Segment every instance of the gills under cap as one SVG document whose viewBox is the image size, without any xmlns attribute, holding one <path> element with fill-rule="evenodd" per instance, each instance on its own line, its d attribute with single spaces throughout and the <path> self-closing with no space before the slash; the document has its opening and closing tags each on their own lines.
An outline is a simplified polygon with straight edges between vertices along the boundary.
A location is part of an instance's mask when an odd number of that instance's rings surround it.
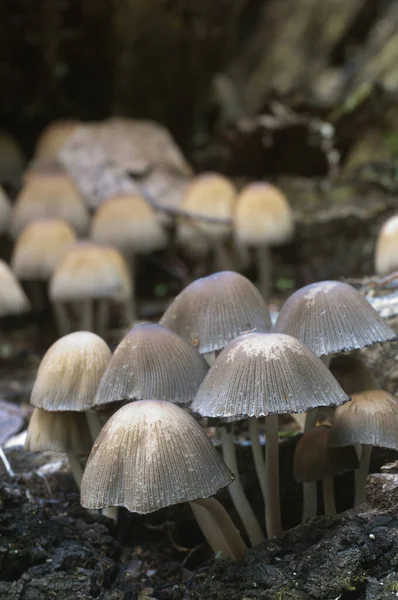
<svg viewBox="0 0 398 600">
<path fill-rule="evenodd" d="M 90 510 L 113 506 L 122 506 L 133 512 L 144 514 L 172 505 L 212 496 L 233 481 L 233 476 L 201 427 L 188 413 L 171 403 L 145 400 L 128 404 L 116 412 L 104 426 L 91 452 L 83 477 L 81 492 L 81 504 Z"/>
<path fill-rule="evenodd" d="M 238 337 L 227 346 L 216 359 L 200 387 L 191 407 L 192 411 L 208 417 L 232 417 L 236 416 L 259 417 L 270 414 L 299 413 L 321 406 L 338 406 L 349 400 L 330 372 L 318 357 L 296 339 L 288 335 L 252 333 Z"/>
</svg>

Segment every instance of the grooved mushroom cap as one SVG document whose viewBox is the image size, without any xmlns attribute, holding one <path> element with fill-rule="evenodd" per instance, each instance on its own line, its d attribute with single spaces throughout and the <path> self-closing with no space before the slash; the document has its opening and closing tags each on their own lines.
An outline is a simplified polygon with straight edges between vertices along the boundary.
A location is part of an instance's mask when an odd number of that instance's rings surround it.
<svg viewBox="0 0 398 600">
<path fill-rule="evenodd" d="M 21 233 L 18 237 L 13 250 L 11 261 L 11 265 L 13 270 L 19 279 L 24 280 L 49 280 L 57 264 L 65 252 L 76 240 L 76 236 L 73 230 L 67 222 L 60 219 L 52 218 L 36 220 L 29 224 Z"/>
<path fill-rule="evenodd" d="M 40 364 L 31 396 L 31 404 L 47 411 L 84 411 L 91 408 L 94 402 L 94 397 L 101 378 L 111 357 L 111 353 L 109 348 L 102 338 L 91 332 L 80 331 L 63 336 L 52 345 L 44 356 Z"/>
<path fill-rule="evenodd" d="M 373 389 L 353 395 L 350 403 L 338 408 L 335 412 L 328 442 L 330 446 L 337 447 L 360 443 L 375 446 L 398 449 L 398 400 L 388 392 L 378 389 Z"/>
<path fill-rule="evenodd" d="M 219 354 L 200 387 L 191 407 L 192 411 L 208 417 L 233 417 L 237 416 L 258 417 L 269 414 L 300 413 L 321 406 L 338 406 L 349 400 L 330 372 L 318 357 L 296 339 L 287 335 L 253 333 L 241 336 L 233 341 Z"/>
<path fill-rule="evenodd" d="M 68 222 L 77 233 L 81 234 L 86 231 L 89 223 L 89 217 L 87 209 L 72 181 L 64 172 L 55 169 L 46 171 L 32 171 L 27 178 L 14 206 L 11 225 L 11 233 L 15 237 L 30 223 L 36 219 L 52 217 L 62 219 Z"/>
<path fill-rule="evenodd" d="M 250 331 L 263 332 L 271 331 L 271 322 L 269 312 L 264 300 L 258 290 L 246 277 L 231 271 L 222 271 L 195 281 L 188 286 L 177 296 L 161 318 L 160 325 L 167 327 L 198 348 L 201 355 L 222 349 L 232 340 L 242 334 Z"/>
<path fill-rule="evenodd" d="M 277 187 L 263 182 L 255 182 L 245 186 L 237 198 L 234 222 L 236 239 L 245 246 L 279 245 L 287 242 L 292 236 L 294 227 L 293 214 L 285 196 Z"/>
<path fill-rule="evenodd" d="M 8 229 L 10 219 L 12 210 L 11 203 L 2 186 L 0 184 L 0 233 L 5 233 Z"/>
<path fill-rule="evenodd" d="M 282 307 L 274 328 L 274 332 L 290 334 L 300 340 L 318 356 L 327 355 L 366 347 L 377 343 L 395 340 L 397 336 L 393 330 L 386 324 L 363 296 L 350 285 L 336 281 L 324 281 L 303 287 L 290 296 Z"/>
<path fill-rule="evenodd" d="M 200 384 L 208 371 L 208 366 L 206 362 L 194 347 L 174 333 L 159 325 L 153 324 L 146 324 L 131 329 L 117 347 L 103 375 L 96 394 L 95 405 L 99 405 L 121 400 L 142 400 L 149 397 L 158 400 L 165 400 L 181 404 L 189 404 L 193 399 Z"/>
<path fill-rule="evenodd" d="M 375 255 L 375 270 L 378 275 L 386 275 L 391 273 L 398 269 L 398 214 L 391 217 L 384 223 L 379 232 L 376 244 Z"/>
<path fill-rule="evenodd" d="M 88 454 L 91 447 L 91 439 L 85 415 L 74 412 L 47 412 L 36 407 L 31 417 L 27 432 L 27 437 L 25 443 L 25 449 L 33 452 L 37 452 L 49 450 L 56 452 L 66 452 L 71 451 L 77 454 Z"/>
<path fill-rule="evenodd" d="M 0 317 L 15 314 L 21 314 L 28 311 L 30 307 L 29 301 L 14 274 L 4 260 L 0 260 Z"/>
<path fill-rule="evenodd" d="M 146 400 L 128 404 L 116 412 L 104 426 L 91 452 L 83 477 L 81 491 L 81 503 L 85 508 L 96 509 L 112 506 L 122 506 L 133 512 L 144 514 L 172 505 L 212 496 L 233 481 L 233 476 L 214 447 L 204 431 L 192 417 L 176 405 L 166 402 Z"/>
<path fill-rule="evenodd" d="M 315 481 L 324 477 L 338 475 L 358 468 L 359 464 L 358 458 L 355 450 L 353 446 L 347 446 L 339 448 L 333 448 L 328 446 L 328 440 L 330 433 L 330 427 L 317 427 L 303 434 L 296 446 L 293 462 L 293 474 L 297 483 Z"/>
<path fill-rule="evenodd" d="M 354 394 L 377 388 L 377 384 L 372 372 L 363 362 L 362 360 L 356 357 L 348 355 L 339 355 L 332 358 L 329 365 L 329 369 L 345 392 L 350 396 Z"/>
<path fill-rule="evenodd" d="M 116 196 L 108 199 L 99 207 L 92 221 L 91 236 L 94 241 L 103 244 L 108 244 L 116 247 L 125 254 L 140 253 L 147 253 L 164 248 L 167 244 L 167 235 L 159 223 L 155 212 L 148 202 L 140 195 L 127 195 L 125 196 Z"/>
<path fill-rule="evenodd" d="M 89 299 L 110 299 L 122 301 L 130 297 L 131 293 L 131 282 L 129 270 L 124 257 L 115 249 L 88 242 L 78 242 L 68 249 L 56 267 L 50 282 L 50 298 L 54 301 L 65 302 Z"/>
<path fill-rule="evenodd" d="M 35 151 L 35 158 L 43 160 L 55 159 L 62 147 L 74 132 L 80 124 L 79 120 L 69 119 L 52 121 L 42 132 L 37 141 Z"/>
</svg>

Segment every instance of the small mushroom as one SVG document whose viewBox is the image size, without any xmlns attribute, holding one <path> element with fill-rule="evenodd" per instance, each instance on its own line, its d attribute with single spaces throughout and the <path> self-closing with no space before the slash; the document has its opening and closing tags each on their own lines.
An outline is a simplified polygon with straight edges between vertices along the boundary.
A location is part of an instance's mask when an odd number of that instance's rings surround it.
<svg viewBox="0 0 398 600">
<path fill-rule="evenodd" d="M 351 396 L 354 394 L 377 388 L 377 383 L 373 374 L 360 358 L 356 356 L 342 354 L 344 355 L 338 355 L 332 358 L 329 367 L 331 372 L 347 395 Z"/>
<path fill-rule="evenodd" d="M 72 119 L 64 119 L 50 122 L 40 135 L 37 141 L 34 153 L 34 158 L 41 161 L 47 161 L 56 160 L 59 152 L 62 147 L 78 127 L 80 123 L 78 120 Z"/>
<path fill-rule="evenodd" d="M 394 215 L 387 220 L 380 229 L 377 239 L 375 253 L 375 270 L 377 274 L 382 276 L 392 273 L 398 269 L 398 215 Z"/>
<path fill-rule="evenodd" d="M 222 506 L 210 497 L 233 481 L 233 476 L 213 446 L 206 434 L 192 417 L 176 405 L 162 401 L 144 400 L 131 403 L 118 410 L 104 426 L 90 454 L 82 481 L 81 501 L 83 506 L 90 509 L 118 506 L 122 506 L 133 512 L 144 514 L 156 511 L 165 507 L 183 502 L 198 503 L 201 508 L 207 511 L 207 516 L 200 523 L 205 535 L 215 551 L 227 549 L 228 555 L 233 558 L 239 558 L 245 550 L 243 541 Z M 206 530 L 212 521 L 215 527 Z M 200 518 L 200 510 L 193 513 Z"/>
<path fill-rule="evenodd" d="M 330 427 L 317 427 L 303 434 L 303 435 L 297 444 L 294 455 L 293 466 L 294 478 L 298 483 L 322 481 L 323 485 L 323 491 L 325 514 L 329 516 L 333 516 L 337 514 L 335 503 L 334 484 L 333 477 L 358 468 L 358 459 L 354 447 L 349 445 L 341 448 L 333 448 L 328 446 L 328 440 L 330 433 Z M 316 497 L 311 507 L 309 518 L 315 517 L 317 513 Z"/>
<path fill-rule="evenodd" d="M 14 274 L 6 263 L 2 260 L 0 260 L 0 317 L 11 315 L 18 315 L 30 310 L 30 303 Z"/>
</svg>

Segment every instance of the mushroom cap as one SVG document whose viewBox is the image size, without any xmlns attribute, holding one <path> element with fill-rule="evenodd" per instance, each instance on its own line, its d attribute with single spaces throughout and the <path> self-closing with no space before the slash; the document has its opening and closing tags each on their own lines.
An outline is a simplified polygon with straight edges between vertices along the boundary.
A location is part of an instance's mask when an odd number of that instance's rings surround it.
<svg viewBox="0 0 398 600">
<path fill-rule="evenodd" d="M 87 230 L 89 222 L 89 217 L 87 209 L 82 199 L 69 176 L 58 170 L 38 170 L 31 172 L 27 178 L 21 191 L 17 198 L 12 215 L 11 232 L 15 238 L 29 223 L 39 218 L 54 217 L 66 220 L 79 235 Z"/>
<path fill-rule="evenodd" d="M 186 287 L 174 300 L 164 314 L 159 323 L 163 326 L 173 331 L 198 348 L 201 355 L 222 349 L 232 340 L 242 334 L 251 331 L 266 332 L 271 330 L 271 322 L 269 312 L 264 300 L 257 288 L 244 276 L 231 271 L 221 271 L 195 281 Z"/>
<path fill-rule="evenodd" d="M 57 264 L 64 254 L 67 249 L 76 241 L 76 236 L 73 230 L 67 222 L 60 219 L 53 218 L 36 220 L 29 224 L 21 233 L 18 237 L 12 253 L 11 264 L 13 270 L 19 279 L 24 280 L 49 280 Z"/>
<path fill-rule="evenodd" d="M 338 406 L 349 400 L 330 372 L 319 358 L 295 338 L 282 334 L 272 334 L 253 333 L 240 336 L 234 340 L 219 354 L 200 387 L 191 407 L 192 411 L 208 417 L 233 417 L 237 416 L 258 417 L 270 414 L 299 413 L 321 406 Z"/>
<path fill-rule="evenodd" d="M 336 281 L 324 281 L 308 285 L 298 290 L 287 299 L 281 309 L 274 328 L 274 332 L 290 334 L 300 340 L 318 356 L 333 354 L 366 347 L 376 343 L 395 340 L 397 335 L 381 318 L 364 297 L 350 285 Z"/>
<path fill-rule="evenodd" d="M 25 449 L 33 452 L 37 452 L 49 450 L 56 452 L 66 452 L 71 451 L 77 454 L 89 454 L 91 446 L 91 439 L 85 415 L 74 412 L 48 412 L 39 408 L 35 408 L 31 417 L 27 432 L 27 437 L 25 443 Z"/>
<path fill-rule="evenodd" d="M 30 303 L 18 281 L 14 274 L 9 267 L 6 262 L 0 259 L 0 317 L 15 314 L 21 314 L 30 310 Z"/>
<path fill-rule="evenodd" d="M 101 205 L 93 218 L 91 230 L 91 238 L 98 243 L 111 245 L 116 247 L 125 254 L 142 253 L 147 253 L 164 248 L 167 244 L 167 235 L 159 223 L 156 213 L 148 202 L 140 195 L 126 195 L 109 198 Z"/>
<path fill-rule="evenodd" d="M 200 385 L 208 370 L 208 366 L 206 362 L 193 346 L 168 329 L 155 324 L 145 324 L 131 329 L 117 347 L 103 375 L 96 394 L 95 405 L 100 405 L 122 400 L 143 400 L 147 398 L 170 401 L 180 404 L 189 404 L 193 399 Z"/>
<path fill-rule="evenodd" d="M 244 187 L 237 199 L 234 221 L 235 233 L 238 242 L 246 246 L 280 245 L 286 242 L 292 237 L 294 228 L 293 213 L 285 196 L 277 187 L 263 182 L 255 182 Z"/>
<path fill-rule="evenodd" d="M 201 427 L 187 412 L 173 404 L 160 401 L 144 400 L 131 403 L 118 410 L 104 426 L 92 449 L 83 477 L 81 491 L 81 502 L 84 507 L 94 509 L 112 506 L 122 506 L 133 512 L 144 514 L 172 505 L 212 496 L 233 481 L 233 476 Z"/>
<path fill-rule="evenodd" d="M 90 409 L 94 403 L 94 399 L 100 380 L 111 357 L 111 352 L 104 340 L 94 333 L 83 331 L 79 331 L 64 336 L 57 340 L 48 350 L 41 361 L 31 395 L 31 404 L 47 411 L 84 411 Z"/>
<path fill-rule="evenodd" d="M 35 158 L 43 160 L 49 160 L 57 158 L 58 153 L 65 143 L 81 123 L 77 120 L 73 119 L 64 119 L 51 122 L 42 132 L 37 141 L 35 151 Z"/>
<path fill-rule="evenodd" d="M 236 197 L 236 189 L 230 180 L 220 174 L 214 173 L 205 173 L 195 177 L 185 190 L 181 205 L 182 210 L 194 215 L 224 219 L 230 219 L 232 218 Z M 200 219 L 192 220 L 180 216 L 177 221 L 177 229 L 176 233 L 178 242 L 183 245 L 187 244 L 189 246 L 191 236 L 195 238 L 202 234 L 206 237 L 218 240 L 227 238 L 231 231 L 231 224 L 215 223 L 211 223 L 199 220 Z"/>
<path fill-rule="evenodd" d="M 378 275 L 386 275 L 395 271 L 398 270 L 398 214 L 391 217 L 384 223 L 379 232 L 376 244 L 375 253 L 375 270 Z"/>
<path fill-rule="evenodd" d="M 329 369 L 345 392 L 350 396 L 354 394 L 377 388 L 377 384 L 374 376 L 370 369 L 366 366 L 362 360 L 357 357 L 349 355 L 337 355 L 330 360 Z"/>
<path fill-rule="evenodd" d="M 4 233 L 8 231 L 9 224 L 12 210 L 11 202 L 10 201 L 2 186 L 0 184 L 0 233 Z"/>
<path fill-rule="evenodd" d="M 353 446 L 348 446 L 337 448 L 328 447 L 328 440 L 331 429 L 330 427 L 316 427 L 302 435 L 296 446 L 293 461 L 293 474 L 297 483 L 315 481 L 324 477 L 338 475 L 358 468 L 359 464 L 358 458 L 355 450 Z"/>
<path fill-rule="evenodd" d="M 128 299 L 131 294 L 131 282 L 129 270 L 125 260 L 118 250 L 89 242 L 78 242 L 67 250 L 57 265 L 50 282 L 50 300 L 61 302 L 70 302 L 88 299 L 110 299 L 122 301 Z"/>
<path fill-rule="evenodd" d="M 330 446 L 337 447 L 346 446 L 359 443 L 369 445 L 390 448 L 398 450 L 398 400 L 388 392 L 378 389 L 371 389 L 364 392 L 352 395 L 352 401 L 336 409 L 328 442 Z"/>
</svg>

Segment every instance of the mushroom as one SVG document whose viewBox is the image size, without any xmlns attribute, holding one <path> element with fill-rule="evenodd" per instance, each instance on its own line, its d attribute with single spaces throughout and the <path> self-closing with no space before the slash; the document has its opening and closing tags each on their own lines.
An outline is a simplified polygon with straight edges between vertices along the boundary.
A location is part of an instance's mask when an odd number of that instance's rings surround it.
<svg viewBox="0 0 398 600">
<path fill-rule="evenodd" d="M 49 348 L 41 361 L 31 395 L 31 404 L 37 408 L 52 412 L 52 411 L 85 412 L 93 442 L 98 435 L 101 427 L 97 414 L 91 410 L 93 406 L 95 395 L 101 378 L 111 358 L 111 352 L 107 344 L 98 336 L 91 332 L 79 331 L 64 336 L 59 339 Z"/>
<path fill-rule="evenodd" d="M 398 270 L 398 215 L 394 215 L 385 222 L 379 231 L 376 243 L 375 254 L 375 270 L 378 275 L 387 275 L 397 270 Z"/>
<path fill-rule="evenodd" d="M 281 532 L 279 491 L 278 442 L 278 414 L 304 412 L 317 406 L 341 405 L 349 399 L 320 359 L 295 338 L 282 334 L 273 334 L 251 333 L 239 337 L 230 343 L 219 355 L 203 381 L 191 406 L 191 410 L 203 416 L 214 417 L 229 417 L 244 416 L 257 419 L 265 415 L 266 449 L 266 521 L 268 537 L 273 537 Z"/>
<path fill-rule="evenodd" d="M 64 119 L 50 122 L 42 132 L 37 141 L 34 153 L 35 160 L 47 161 L 56 160 L 62 147 L 74 132 L 80 124 L 80 121 L 73 119 Z"/>
<path fill-rule="evenodd" d="M 95 406 L 100 406 L 113 402 L 123 400 L 142 400 L 148 398 L 159 400 L 165 400 L 183 405 L 189 405 L 208 370 L 207 363 L 194 347 L 174 333 L 159 325 L 153 324 L 145 324 L 131 329 L 117 347 L 103 375 L 98 387 L 95 402 Z"/>
<path fill-rule="evenodd" d="M 0 234 L 7 233 L 9 226 L 10 219 L 12 210 L 12 206 L 10 201 L 2 186 L 0 184 Z"/>
<path fill-rule="evenodd" d="M 243 188 L 237 199 L 234 220 L 234 232 L 238 244 L 246 248 L 256 248 L 257 264 L 260 284 L 258 285 L 263 296 L 267 301 L 270 294 L 271 282 L 271 270 L 272 262 L 269 250 L 270 246 L 283 244 L 290 240 L 293 234 L 294 227 L 293 214 L 285 196 L 279 189 L 272 185 L 260 181 L 251 183 Z"/>
<path fill-rule="evenodd" d="M 305 432 L 297 444 L 295 450 L 293 462 L 294 479 L 299 483 L 310 482 L 315 482 L 321 479 L 323 484 L 323 493 L 325 514 L 329 516 L 333 516 L 337 514 L 335 503 L 334 484 L 333 477 L 358 468 L 358 459 L 354 447 L 348 445 L 343 448 L 332 448 L 328 446 L 328 439 L 330 435 L 330 427 L 317 427 L 309 431 Z M 315 517 L 317 513 L 316 496 L 315 494 L 315 501 L 311 508 L 311 517 Z"/>
<path fill-rule="evenodd" d="M 50 412 L 35 408 L 31 417 L 27 432 L 25 444 L 25 449 L 33 452 L 37 452 L 49 450 L 67 454 L 71 470 L 77 486 L 80 490 L 83 474 L 83 470 L 78 454 L 88 454 L 91 447 L 91 442 L 86 420 L 83 415 L 75 412 Z"/>
<path fill-rule="evenodd" d="M 369 470 L 371 454 L 373 446 L 379 446 L 398 450 L 398 400 L 388 392 L 378 389 L 372 389 L 353 395 L 350 403 L 337 409 L 335 413 L 328 441 L 329 446 L 333 448 L 345 447 L 354 444 L 362 444 L 359 468 L 356 480 L 355 507 L 365 501 L 365 490 L 366 480 Z"/>
<path fill-rule="evenodd" d="M 68 333 L 71 329 L 70 319 L 65 306 L 71 304 L 80 308 L 80 322 L 79 329 L 88 330 L 94 330 L 99 334 L 104 335 L 109 318 L 108 314 L 110 302 L 119 302 L 124 308 L 126 321 L 131 322 L 131 282 L 128 267 L 123 257 L 116 249 L 103 246 L 90 242 L 77 242 L 66 251 L 63 257 L 57 265 L 50 282 L 50 298 L 53 303 L 61 333 Z"/>
<path fill-rule="evenodd" d="M 30 310 L 30 306 L 29 301 L 14 274 L 6 263 L 0 259 L 0 317 L 11 315 L 18 315 Z"/>
<path fill-rule="evenodd" d="M 239 559 L 245 549 L 244 543 L 221 504 L 210 497 L 233 481 L 233 476 L 215 449 L 205 433 L 192 417 L 176 405 L 162 401 L 144 400 L 131 403 L 118 410 L 104 426 L 90 454 L 82 481 L 81 502 L 84 507 L 91 509 L 118 506 L 123 506 L 133 513 L 146 514 L 171 505 L 187 502 L 200 507 L 199 511 L 194 511 L 195 516 L 200 518 L 206 509 L 206 517 L 199 522 L 214 551 L 223 550 L 232 558 Z"/>
<path fill-rule="evenodd" d="M 370 389 L 376 389 L 378 386 L 374 376 L 370 369 L 366 366 L 360 358 L 356 356 L 343 354 L 332 357 L 329 367 L 331 372 L 345 392 L 350 396 L 354 394 L 366 391 Z"/>
<path fill-rule="evenodd" d="M 91 230 L 91 237 L 95 242 L 115 247 L 124 255 L 130 264 L 132 285 L 135 281 L 135 255 L 140 254 L 145 254 L 167 247 L 167 235 L 159 223 L 157 216 L 150 204 L 141 195 L 126 195 L 109 198 L 101 205 L 93 218 Z M 132 319 L 136 321 L 137 315 L 135 304 L 134 293 L 132 292 L 134 302 Z"/>
</svg>

